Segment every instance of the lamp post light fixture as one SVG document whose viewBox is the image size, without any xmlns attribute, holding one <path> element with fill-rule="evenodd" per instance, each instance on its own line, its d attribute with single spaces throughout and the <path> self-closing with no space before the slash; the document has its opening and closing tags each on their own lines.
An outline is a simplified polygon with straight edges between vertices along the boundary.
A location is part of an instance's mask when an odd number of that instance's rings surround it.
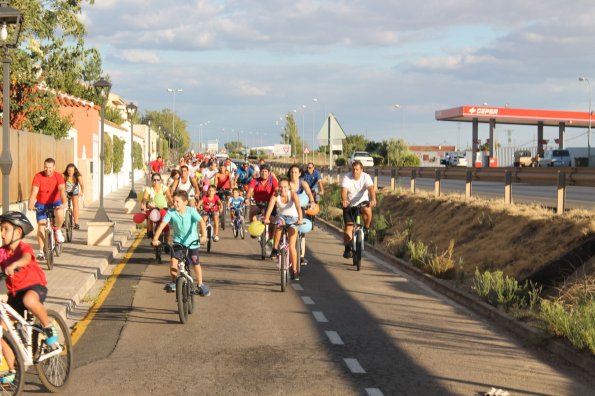
<svg viewBox="0 0 595 396">
<path fill-rule="evenodd" d="M 13 163 L 10 148 L 10 66 L 9 49 L 17 46 L 23 21 L 23 17 L 21 12 L 9 6 L 9 1 L 0 2 L 0 44 L 2 44 L 4 56 L 2 61 L 3 65 L 3 111 L 2 128 L 3 132 L 2 143 L 2 152 L 0 156 L 0 166 L 2 174 L 2 213 L 4 214 L 9 211 L 10 201 L 10 175 Z M 9 33 L 9 25 L 14 25 L 14 29 Z"/>
<path fill-rule="evenodd" d="M 587 134 L 588 140 L 587 142 L 588 146 L 588 153 L 587 166 L 590 166 L 591 148 L 591 136 L 592 112 L 591 108 L 592 96 L 592 92 L 590 83 L 589 79 L 583 76 L 582 76 L 577 79 L 581 82 L 586 82 L 588 86 L 589 92 L 589 115 L 588 136 Z"/>
<path fill-rule="evenodd" d="M 105 156 L 104 136 L 105 114 L 105 108 L 111 87 L 111 83 L 102 78 L 93 84 L 97 94 L 101 101 L 100 146 L 100 177 L 99 206 L 93 221 L 96 222 L 108 222 L 110 221 L 103 205 L 104 170 Z"/>
<path fill-rule="evenodd" d="M 130 125 L 131 135 L 130 147 L 131 155 L 131 163 L 130 176 L 131 190 L 127 198 L 127 199 L 137 199 L 137 194 L 134 187 L 134 149 L 133 142 L 134 144 L 133 133 L 133 128 L 134 118 L 136 114 L 137 108 L 135 104 L 131 102 L 126 107 L 127 114 Z"/>
</svg>

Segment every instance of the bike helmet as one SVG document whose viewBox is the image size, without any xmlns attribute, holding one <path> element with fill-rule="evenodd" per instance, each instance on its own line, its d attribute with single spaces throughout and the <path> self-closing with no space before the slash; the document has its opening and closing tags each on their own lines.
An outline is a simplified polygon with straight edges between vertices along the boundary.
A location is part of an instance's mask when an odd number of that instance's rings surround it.
<svg viewBox="0 0 595 396">
<path fill-rule="evenodd" d="M 5 221 L 10 223 L 14 226 L 22 228 L 23 233 L 23 237 L 33 231 L 33 227 L 31 223 L 27 217 L 22 213 L 18 211 L 8 211 L 8 212 L 0 216 L 0 222 L 5 222 Z"/>
</svg>

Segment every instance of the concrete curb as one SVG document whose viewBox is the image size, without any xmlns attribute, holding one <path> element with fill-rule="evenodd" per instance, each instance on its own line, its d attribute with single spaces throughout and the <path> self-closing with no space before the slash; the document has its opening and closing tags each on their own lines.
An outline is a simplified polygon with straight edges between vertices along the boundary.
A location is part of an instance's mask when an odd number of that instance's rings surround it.
<svg viewBox="0 0 595 396">
<path fill-rule="evenodd" d="M 595 357 L 589 353 L 578 351 L 563 341 L 551 337 L 515 319 L 509 315 L 461 290 L 454 288 L 448 283 L 423 272 L 408 262 L 393 256 L 381 250 L 366 242 L 365 250 L 381 258 L 387 263 L 414 278 L 420 281 L 434 290 L 475 313 L 487 319 L 491 322 L 513 334 L 526 344 L 543 348 L 552 353 L 562 358 L 573 365 L 582 369 L 591 376 L 595 377 Z M 327 231 L 342 234 L 343 230 L 321 218 L 317 218 L 317 224 L 322 225 Z"/>
</svg>

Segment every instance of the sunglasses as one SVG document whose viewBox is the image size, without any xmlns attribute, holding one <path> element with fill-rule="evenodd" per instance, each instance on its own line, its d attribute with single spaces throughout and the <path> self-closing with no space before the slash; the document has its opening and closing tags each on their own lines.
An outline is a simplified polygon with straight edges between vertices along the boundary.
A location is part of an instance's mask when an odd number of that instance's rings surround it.
<svg viewBox="0 0 595 396">
<path fill-rule="evenodd" d="M 152 179 L 153 182 L 157 182 L 162 180 L 161 179 Z"/>
</svg>

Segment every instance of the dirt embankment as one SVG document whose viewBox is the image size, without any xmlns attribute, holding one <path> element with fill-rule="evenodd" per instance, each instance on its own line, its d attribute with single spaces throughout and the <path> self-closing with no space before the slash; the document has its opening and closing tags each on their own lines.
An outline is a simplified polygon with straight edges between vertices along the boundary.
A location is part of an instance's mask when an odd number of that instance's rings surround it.
<svg viewBox="0 0 595 396">
<path fill-rule="evenodd" d="M 457 262 L 462 257 L 462 266 L 465 272 L 473 273 L 477 267 L 481 270 L 499 270 L 518 279 L 522 279 L 551 261 L 557 259 L 589 237 L 595 234 L 595 213 L 583 210 L 573 210 L 561 215 L 536 205 L 506 205 L 500 202 L 477 199 L 472 199 L 466 202 L 463 196 L 453 195 L 436 198 L 432 195 L 418 192 L 414 195 L 407 193 L 383 194 L 379 209 L 389 223 L 386 236 L 380 245 L 388 250 L 394 250 L 400 242 L 400 237 L 407 226 L 408 220 L 413 240 L 421 241 L 440 252 L 447 250 L 450 240 L 454 240 L 454 257 Z"/>
</svg>

